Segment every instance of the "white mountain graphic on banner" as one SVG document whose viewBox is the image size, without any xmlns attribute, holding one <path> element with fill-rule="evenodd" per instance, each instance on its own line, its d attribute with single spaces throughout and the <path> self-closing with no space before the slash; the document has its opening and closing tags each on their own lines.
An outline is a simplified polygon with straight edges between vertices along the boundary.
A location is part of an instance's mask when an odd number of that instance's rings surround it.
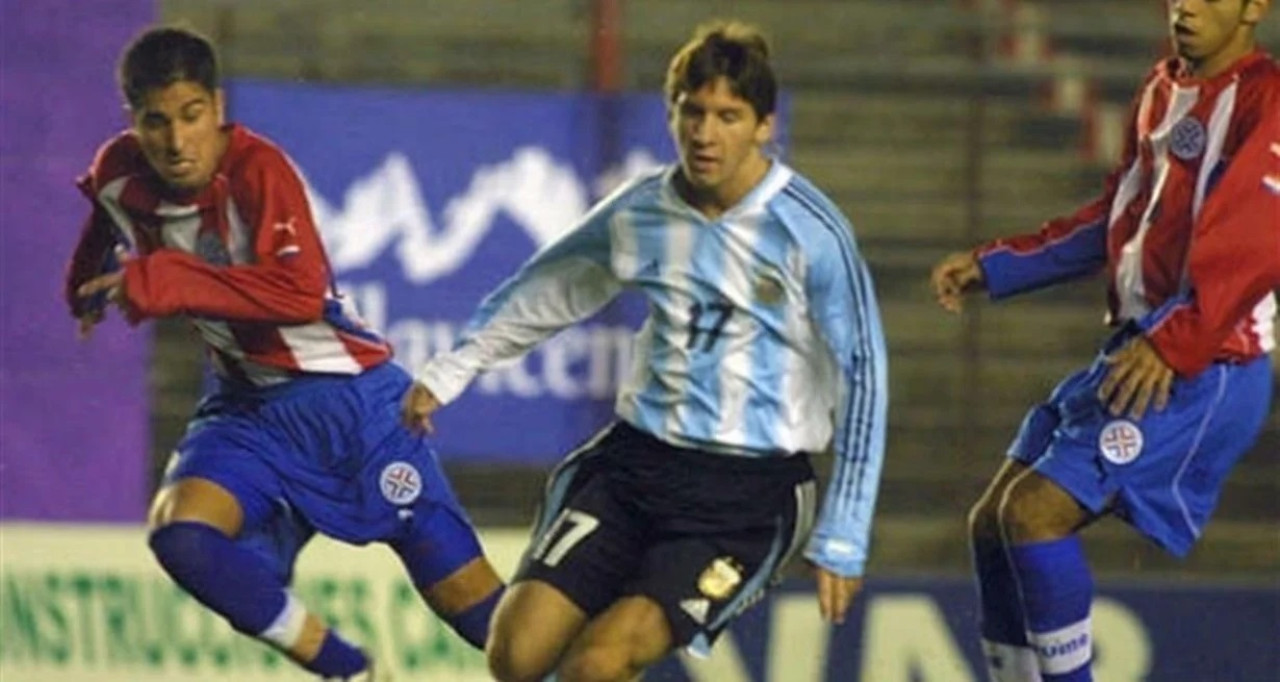
<svg viewBox="0 0 1280 682">
<path fill-rule="evenodd" d="M 405 154 L 392 151 L 375 170 L 355 180 L 346 190 L 339 205 L 331 204 L 307 182 L 307 189 L 332 266 L 337 274 L 369 266 L 389 249 L 393 249 L 406 281 L 421 285 L 448 275 L 462 267 L 491 228 L 498 213 L 506 213 L 540 247 L 571 227 L 586 211 L 590 201 L 640 173 L 660 164 L 646 149 L 630 150 L 623 162 L 589 183 L 581 179 L 570 164 L 559 162 L 544 149 L 532 146 L 516 148 L 509 160 L 492 165 L 477 167 L 466 190 L 448 201 L 441 212 L 435 214 L 422 193 L 417 174 Z M 418 172 L 430 173 L 429 167 Z"/>
</svg>

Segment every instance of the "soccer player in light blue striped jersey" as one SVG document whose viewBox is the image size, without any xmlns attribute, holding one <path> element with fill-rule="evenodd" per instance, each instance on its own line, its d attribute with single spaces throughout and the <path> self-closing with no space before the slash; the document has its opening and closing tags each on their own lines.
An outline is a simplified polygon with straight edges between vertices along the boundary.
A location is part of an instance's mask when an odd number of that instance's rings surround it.
<svg viewBox="0 0 1280 682">
<path fill-rule="evenodd" d="M 497 680 L 537 680 L 555 670 L 562 680 L 629 680 L 680 645 L 704 651 L 736 615 L 756 601 L 799 548 L 816 567 L 821 615 L 839 624 L 860 587 L 884 451 L 887 403 L 886 352 L 873 285 L 846 219 L 835 205 L 803 177 L 764 151 L 772 136 L 777 88 L 764 39 L 753 27 L 731 23 L 703 27 L 672 59 L 666 83 L 670 125 L 680 163 L 632 182 L 598 204 L 577 226 L 541 251 L 484 301 L 457 348 L 423 366 L 403 405 L 408 423 L 429 429 L 431 412 L 458 396 L 479 373 L 522 354 L 560 330 L 590 315 L 628 288 L 645 295 L 651 312 L 634 340 L 633 366 L 616 399 L 617 421 L 571 455 L 553 473 L 525 560 L 495 616 L 488 645 L 490 668 Z M 815 529 L 814 476 L 808 456 L 831 445 L 836 465 Z"/>
</svg>

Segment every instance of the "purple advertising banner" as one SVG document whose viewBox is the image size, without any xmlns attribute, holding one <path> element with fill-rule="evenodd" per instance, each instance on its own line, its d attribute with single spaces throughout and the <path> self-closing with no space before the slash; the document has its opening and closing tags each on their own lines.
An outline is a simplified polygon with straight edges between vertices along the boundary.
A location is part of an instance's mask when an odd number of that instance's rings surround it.
<svg viewBox="0 0 1280 682">
<path fill-rule="evenodd" d="M 154 3 L 147 0 L 41 0 L 37 2 L 4 2 L 0 11 L 0 305 L 0 519 L 117 521 L 143 517 L 148 451 L 148 415 L 146 364 L 149 336 L 145 329 L 129 330 L 116 318 L 101 326 L 89 343 L 79 343 L 62 297 L 62 275 L 88 207 L 72 183 L 86 169 L 98 145 L 126 123 L 115 87 L 113 68 L 120 48 L 154 17 Z"/>
</svg>

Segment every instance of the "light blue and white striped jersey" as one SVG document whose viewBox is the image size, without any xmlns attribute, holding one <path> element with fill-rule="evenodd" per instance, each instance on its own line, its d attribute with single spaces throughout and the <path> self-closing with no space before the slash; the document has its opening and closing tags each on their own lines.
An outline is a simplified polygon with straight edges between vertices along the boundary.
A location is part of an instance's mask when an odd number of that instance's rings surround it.
<svg viewBox="0 0 1280 682">
<path fill-rule="evenodd" d="M 619 389 L 615 409 L 620 418 L 666 442 L 737 456 L 764 457 L 820 451 L 834 440 L 836 467 L 806 556 L 841 575 L 861 575 L 867 555 L 870 527 L 882 467 L 887 417 L 887 359 L 880 318 L 871 279 L 856 247 L 851 227 L 836 206 L 804 178 L 776 160 L 763 180 L 734 207 L 712 221 L 688 205 L 673 188 L 674 166 L 638 179 L 599 203 L 576 227 L 540 251 L 483 302 L 456 349 L 429 362 L 417 376 L 444 404 L 455 399 L 477 374 L 504 360 L 516 358 L 556 332 L 593 314 L 626 288 L 638 289 L 648 300 L 650 312 L 634 341 L 631 372 Z"/>
</svg>

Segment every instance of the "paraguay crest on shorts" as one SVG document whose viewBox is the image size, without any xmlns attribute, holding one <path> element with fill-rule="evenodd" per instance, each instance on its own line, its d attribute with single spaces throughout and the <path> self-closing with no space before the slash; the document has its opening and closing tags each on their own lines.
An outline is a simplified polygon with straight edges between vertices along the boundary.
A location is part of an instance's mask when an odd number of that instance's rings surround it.
<svg viewBox="0 0 1280 682">
<path fill-rule="evenodd" d="M 397 505 L 406 505 L 415 501 L 421 494 L 423 485 L 421 476 L 415 467 L 405 461 L 396 461 L 387 465 L 382 471 L 379 478 L 379 484 L 382 495 L 391 503 Z"/>
<path fill-rule="evenodd" d="M 1120 465 L 1128 464 L 1138 457 L 1143 449 L 1144 437 L 1139 427 L 1131 421 L 1120 419 L 1116 419 L 1106 424 L 1099 435 L 1099 449 L 1103 456 L 1111 462 Z"/>
<path fill-rule="evenodd" d="M 732 557 L 720 557 L 713 560 L 704 570 L 698 578 L 697 585 L 699 592 L 707 598 L 718 601 L 728 598 L 742 581 L 742 569 Z"/>
</svg>

